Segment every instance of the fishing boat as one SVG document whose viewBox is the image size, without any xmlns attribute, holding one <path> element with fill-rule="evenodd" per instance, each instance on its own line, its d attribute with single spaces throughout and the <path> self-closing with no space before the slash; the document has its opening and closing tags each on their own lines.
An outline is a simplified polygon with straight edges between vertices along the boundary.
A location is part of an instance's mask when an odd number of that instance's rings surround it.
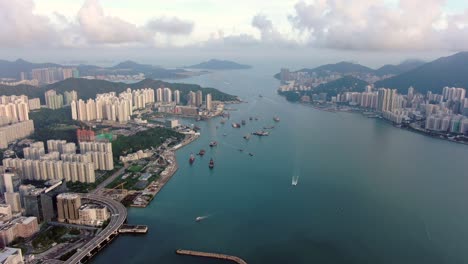
<svg viewBox="0 0 468 264">
<path fill-rule="evenodd" d="M 272 119 L 276 122 L 279 122 L 280 120 L 281 119 L 277 116 L 276 116 Z"/>
<path fill-rule="evenodd" d="M 195 160 L 195 155 L 194 157 L 193 152 L 190 156 L 189 160 L 189 164 L 193 164 Z"/>
<path fill-rule="evenodd" d="M 218 142 L 217 144 L 217 141 L 211 141 L 209 145 L 210 147 L 214 147 L 217 146 Z"/>
<path fill-rule="evenodd" d="M 198 154 L 198 155 L 203 156 L 204 155 L 206 151 L 203 149 L 201 149 Z"/>
<path fill-rule="evenodd" d="M 211 157 L 209 164 L 209 168 L 212 169 L 214 168 L 214 162 L 212 158 Z"/>
<path fill-rule="evenodd" d="M 268 136 L 269 134 L 270 133 L 262 130 L 258 131 L 257 131 L 253 133 L 254 135 L 261 136 Z"/>
</svg>

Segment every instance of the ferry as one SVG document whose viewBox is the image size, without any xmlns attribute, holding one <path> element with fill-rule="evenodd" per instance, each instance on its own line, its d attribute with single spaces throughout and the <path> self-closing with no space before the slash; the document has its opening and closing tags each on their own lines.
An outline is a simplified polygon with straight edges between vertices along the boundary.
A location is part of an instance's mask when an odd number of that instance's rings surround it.
<svg viewBox="0 0 468 264">
<path fill-rule="evenodd" d="M 194 157 L 193 152 L 190 156 L 189 161 L 190 164 L 193 164 L 195 160 L 195 155 Z"/>
<path fill-rule="evenodd" d="M 209 145 L 210 147 L 214 147 L 217 146 L 218 142 L 217 144 L 217 141 L 211 141 Z"/>
<path fill-rule="evenodd" d="M 212 158 L 211 157 L 209 164 L 209 168 L 212 169 L 214 168 L 214 162 Z"/>
<path fill-rule="evenodd" d="M 198 154 L 198 155 L 203 156 L 204 155 L 206 151 L 203 149 L 201 149 Z"/>
<path fill-rule="evenodd" d="M 258 131 L 257 131 L 253 133 L 254 135 L 261 136 L 268 136 L 269 134 L 270 133 L 262 130 Z"/>
<path fill-rule="evenodd" d="M 276 122 L 279 122 L 280 120 L 280 118 L 276 116 L 272 119 Z"/>
<path fill-rule="evenodd" d="M 235 128 L 239 128 L 242 126 L 240 124 L 236 123 L 232 123 L 232 127 Z"/>
</svg>

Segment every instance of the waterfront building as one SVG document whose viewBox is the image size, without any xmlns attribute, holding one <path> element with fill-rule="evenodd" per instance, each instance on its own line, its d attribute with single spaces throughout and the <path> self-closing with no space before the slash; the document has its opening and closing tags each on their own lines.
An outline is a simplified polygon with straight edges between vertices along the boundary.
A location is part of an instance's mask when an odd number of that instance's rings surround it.
<svg viewBox="0 0 468 264">
<path fill-rule="evenodd" d="M 212 98 L 211 94 L 207 94 L 206 97 L 206 110 L 211 111 L 212 109 Z"/>
<path fill-rule="evenodd" d="M 80 224 L 84 225 L 97 226 L 101 226 L 104 222 L 110 218 L 110 214 L 107 208 L 104 206 L 97 204 L 90 203 L 82 205 L 78 210 Z"/>
<path fill-rule="evenodd" d="M 79 214 L 78 210 L 81 206 L 81 198 L 78 194 L 72 193 L 62 193 L 57 196 L 57 203 L 58 221 L 61 222 L 75 223 L 79 222 Z"/>
<path fill-rule="evenodd" d="M 203 95 L 201 90 L 200 90 L 196 92 L 195 102 L 195 106 L 197 107 L 201 107 L 203 103 Z"/>
<path fill-rule="evenodd" d="M 159 102 L 163 102 L 163 90 L 162 88 L 158 88 L 156 91 L 156 101 Z"/>
<path fill-rule="evenodd" d="M 174 93 L 174 101 L 176 105 L 179 105 L 180 103 L 180 92 L 179 90 L 175 90 Z"/>
</svg>

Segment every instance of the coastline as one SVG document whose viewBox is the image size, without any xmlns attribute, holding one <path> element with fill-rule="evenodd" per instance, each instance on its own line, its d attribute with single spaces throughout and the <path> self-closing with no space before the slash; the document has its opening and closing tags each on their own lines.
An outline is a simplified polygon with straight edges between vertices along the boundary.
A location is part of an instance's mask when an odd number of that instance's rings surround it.
<svg viewBox="0 0 468 264">
<path fill-rule="evenodd" d="M 395 125 L 392 121 L 382 118 L 378 118 L 386 123 L 391 124 L 393 127 L 408 131 L 436 139 L 464 145 L 468 145 L 468 142 L 453 140 L 445 137 L 441 134 L 437 134 L 414 128 L 409 124 L 408 125 L 400 126 Z M 369 109 L 358 109 L 350 107 L 348 110 L 343 110 L 337 105 L 332 106 L 320 107 L 320 105 L 315 104 L 311 103 L 299 102 L 293 102 L 287 101 L 293 103 L 297 103 L 302 105 L 309 106 L 316 110 L 331 113 L 336 113 L 340 112 L 347 113 L 358 113 L 364 116 L 364 112 L 372 112 L 380 116 L 377 112 L 373 111 L 369 111 Z M 374 119 L 377 117 L 367 117 Z"/>
<path fill-rule="evenodd" d="M 130 205 L 130 207 L 141 208 L 146 208 L 156 196 L 170 180 L 175 173 L 178 169 L 178 163 L 176 157 L 176 151 L 191 143 L 199 138 L 201 136 L 198 134 L 189 134 L 178 144 L 170 149 L 165 151 L 162 155 L 168 160 L 169 164 L 163 172 L 161 172 L 161 177 L 158 179 L 152 182 L 145 188 L 143 192 L 150 193 L 152 197 L 146 204 L 142 205 Z"/>
</svg>

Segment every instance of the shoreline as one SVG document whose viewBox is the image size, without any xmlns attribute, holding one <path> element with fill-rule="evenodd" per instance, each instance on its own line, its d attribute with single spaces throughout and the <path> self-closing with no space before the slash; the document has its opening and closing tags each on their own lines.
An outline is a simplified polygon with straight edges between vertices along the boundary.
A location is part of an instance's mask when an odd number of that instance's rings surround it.
<svg viewBox="0 0 468 264">
<path fill-rule="evenodd" d="M 368 117 L 368 118 L 381 120 L 391 125 L 396 128 L 408 131 L 428 137 L 440 140 L 463 145 L 468 145 L 468 142 L 453 140 L 446 138 L 441 135 L 432 134 L 423 130 L 416 129 L 412 127 L 409 124 L 405 126 L 396 126 L 392 121 L 382 118 Z M 358 113 L 365 117 L 364 112 L 372 112 L 378 114 L 374 111 L 369 111 L 369 109 L 361 109 L 349 108 L 349 110 L 342 110 L 338 107 L 335 106 L 333 109 L 323 108 L 317 105 L 312 103 L 297 102 L 293 102 L 287 101 L 293 103 L 297 103 L 301 105 L 309 106 L 316 110 L 324 112 L 333 113 Z"/>
<path fill-rule="evenodd" d="M 161 172 L 161 176 L 159 179 L 152 182 L 145 188 L 143 192 L 149 192 L 148 189 L 152 188 L 156 181 L 158 186 L 154 192 L 152 192 L 152 197 L 147 204 L 143 205 L 134 205 L 132 204 L 128 207 L 141 208 L 145 208 L 149 206 L 152 201 L 170 180 L 178 170 L 178 164 L 176 156 L 176 151 L 188 145 L 198 139 L 201 136 L 198 134 L 190 134 L 192 135 L 187 135 L 185 139 L 181 142 L 175 146 L 170 149 L 165 151 L 162 155 L 171 163 L 165 170 Z"/>
</svg>

